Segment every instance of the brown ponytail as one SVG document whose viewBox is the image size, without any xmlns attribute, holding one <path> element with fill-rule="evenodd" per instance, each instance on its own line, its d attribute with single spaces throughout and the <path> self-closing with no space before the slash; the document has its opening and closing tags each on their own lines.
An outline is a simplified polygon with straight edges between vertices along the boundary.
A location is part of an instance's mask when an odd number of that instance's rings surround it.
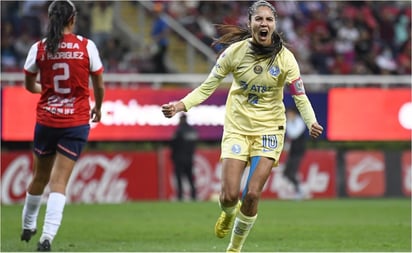
<svg viewBox="0 0 412 253">
<path fill-rule="evenodd" d="M 68 0 L 54 0 L 49 6 L 48 11 L 49 21 L 47 34 L 46 39 L 46 51 L 54 55 L 57 51 L 61 38 L 62 40 L 64 27 L 68 25 L 71 20 L 76 14 L 76 9 L 72 2 Z"/>
</svg>

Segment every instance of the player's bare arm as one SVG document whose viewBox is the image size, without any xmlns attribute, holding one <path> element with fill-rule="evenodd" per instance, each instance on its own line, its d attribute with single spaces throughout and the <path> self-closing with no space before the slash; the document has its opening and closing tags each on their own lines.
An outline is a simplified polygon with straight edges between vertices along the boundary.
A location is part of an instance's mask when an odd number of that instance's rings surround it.
<svg viewBox="0 0 412 253">
<path fill-rule="evenodd" d="M 26 90 L 27 90 L 32 93 L 41 93 L 42 90 L 41 85 L 40 83 L 36 82 L 36 75 L 25 75 L 25 86 Z"/>
<path fill-rule="evenodd" d="M 91 113 L 92 122 L 100 122 L 101 118 L 101 108 L 105 91 L 103 79 L 102 75 L 101 74 L 99 75 L 93 75 L 91 76 L 94 92 L 95 102 L 95 106 L 92 108 Z"/>
</svg>

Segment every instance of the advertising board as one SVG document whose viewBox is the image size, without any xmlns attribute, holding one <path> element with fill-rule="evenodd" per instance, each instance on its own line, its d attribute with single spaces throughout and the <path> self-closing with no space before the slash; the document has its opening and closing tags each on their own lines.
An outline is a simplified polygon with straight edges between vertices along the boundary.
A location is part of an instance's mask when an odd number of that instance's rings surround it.
<svg viewBox="0 0 412 253">
<path fill-rule="evenodd" d="M 402 88 L 396 89 L 366 88 L 334 88 L 329 91 L 328 104 L 327 139 L 334 141 L 410 141 L 412 128 L 412 112 L 411 89 Z"/>
<path fill-rule="evenodd" d="M 104 102 L 102 106 L 102 121 L 97 124 L 92 124 L 89 140 L 94 141 L 162 141 L 170 139 L 180 117 L 174 117 L 170 119 L 165 118 L 161 112 L 161 104 L 179 100 L 191 90 L 186 88 L 160 89 L 143 88 L 135 89 L 124 89 L 117 87 L 106 89 Z M 3 141 L 31 141 L 33 137 L 33 132 L 35 121 L 35 111 L 39 96 L 30 93 L 20 86 L 7 86 L 2 88 L 2 129 L 1 136 Z M 219 141 L 222 136 L 227 89 L 217 89 L 214 94 L 201 104 L 193 108 L 187 113 L 189 123 L 197 128 L 201 140 L 212 141 Z M 319 121 L 326 129 L 326 93 L 315 93 L 308 95 L 311 100 Z M 285 104 L 288 105 L 294 102 L 289 94 L 285 94 Z M 91 104 L 95 103 L 92 98 Z M 323 134 L 321 138 L 327 136 Z"/>
</svg>

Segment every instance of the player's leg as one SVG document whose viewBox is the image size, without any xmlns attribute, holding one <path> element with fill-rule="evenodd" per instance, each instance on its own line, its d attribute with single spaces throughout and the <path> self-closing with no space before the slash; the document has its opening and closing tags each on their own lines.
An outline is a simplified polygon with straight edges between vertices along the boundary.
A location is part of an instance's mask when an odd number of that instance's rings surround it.
<svg viewBox="0 0 412 253">
<path fill-rule="evenodd" d="M 274 160 L 270 158 L 263 157 L 259 157 L 259 160 L 254 171 L 249 180 L 246 192 L 243 199 L 241 208 L 236 217 L 234 224 L 229 245 L 227 249 L 228 252 L 240 252 L 241 249 L 250 231 L 254 224 L 257 217 L 257 212 L 258 202 L 264 185 L 270 175 Z"/>
<path fill-rule="evenodd" d="M 230 158 L 225 158 L 222 162 L 222 185 L 221 192 L 219 200 L 219 204 L 221 209 L 221 214 L 216 223 L 215 228 L 215 235 L 220 238 L 225 237 L 230 231 L 233 225 L 234 220 L 238 211 L 240 207 L 239 194 L 241 178 L 245 167 L 247 162 Z"/>
<path fill-rule="evenodd" d="M 298 183 L 297 174 L 300 158 L 295 155 L 289 155 L 283 174 L 293 185 L 296 192 L 298 191 Z"/>
<path fill-rule="evenodd" d="M 37 230 L 37 219 L 41 203 L 41 199 L 45 188 L 49 181 L 51 171 L 55 158 L 55 149 L 57 141 L 56 142 L 54 132 L 49 128 L 36 123 L 33 144 L 33 177 L 28 187 L 22 213 L 22 227 L 21 240 L 28 242 Z"/>
<path fill-rule="evenodd" d="M 240 186 L 241 181 L 247 162 L 249 155 L 249 140 L 247 136 L 225 132 L 224 133 L 222 139 L 221 151 L 222 165 L 221 192 L 219 198 L 219 205 L 222 211 L 215 225 L 215 235 L 220 238 L 225 237 L 230 231 L 233 225 L 234 219 L 241 204 L 239 200 Z"/>
<path fill-rule="evenodd" d="M 182 182 L 183 172 L 182 163 L 174 162 L 174 164 L 175 168 L 174 168 L 176 184 L 177 198 L 180 201 L 184 200 L 183 199 L 183 187 Z"/>
<path fill-rule="evenodd" d="M 34 154 L 33 159 L 33 177 L 27 191 L 22 213 L 22 229 L 21 240 L 26 242 L 30 241 L 31 237 L 37 232 L 37 219 L 39 211 L 41 205 L 41 201 L 42 195 L 46 186 L 49 181 L 51 171 L 55 157 L 54 155 L 44 156 L 46 157 L 40 157 Z"/>
<path fill-rule="evenodd" d="M 227 249 L 228 252 L 240 252 L 247 237 L 256 220 L 258 204 L 262 190 L 271 173 L 273 166 L 277 166 L 283 148 L 284 138 L 284 133 L 278 133 L 278 134 L 259 136 L 253 138 L 251 148 L 251 167 L 247 180 L 243 196 L 242 205 L 235 220 L 229 245 Z"/>
<path fill-rule="evenodd" d="M 189 183 L 191 194 L 191 198 L 194 202 L 197 198 L 197 194 L 196 190 L 195 179 L 193 173 L 193 164 L 191 163 L 189 163 L 185 165 L 185 174 Z"/>
<path fill-rule="evenodd" d="M 52 242 L 59 229 L 63 216 L 63 211 L 66 201 L 66 188 L 73 170 L 76 162 L 80 155 L 86 143 L 88 135 L 90 129 L 89 125 L 85 125 L 77 127 L 64 129 L 62 135 L 58 143 L 56 158 L 51 174 L 49 183 L 50 191 L 49 197 L 47 203 L 43 230 L 38 245 L 38 251 L 50 251 Z"/>
<path fill-rule="evenodd" d="M 74 167 L 75 161 L 57 152 L 55 164 L 52 171 L 50 181 L 50 192 L 47 203 L 45 218 L 42 234 L 40 238 L 40 242 L 45 242 L 43 241 L 48 240 L 50 245 L 54 238 L 60 226 L 63 214 L 63 210 L 66 202 L 65 190 L 71 174 Z"/>
</svg>

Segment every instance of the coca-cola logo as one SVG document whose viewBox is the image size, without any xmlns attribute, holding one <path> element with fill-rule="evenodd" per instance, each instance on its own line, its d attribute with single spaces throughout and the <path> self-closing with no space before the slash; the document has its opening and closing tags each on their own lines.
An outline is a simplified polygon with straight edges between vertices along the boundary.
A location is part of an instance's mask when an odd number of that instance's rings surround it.
<svg viewBox="0 0 412 253">
<path fill-rule="evenodd" d="M 96 203 L 119 203 L 124 201 L 128 198 L 126 192 L 128 181 L 124 178 L 120 178 L 120 173 L 126 170 L 129 166 L 131 162 L 130 160 L 121 155 L 117 155 L 112 158 L 99 154 L 95 155 L 85 155 L 80 159 L 77 162 L 72 174 L 68 187 L 67 200 L 73 202 Z"/>
<path fill-rule="evenodd" d="M 128 180 L 119 175 L 129 167 L 131 161 L 122 155 L 117 155 L 112 158 L 102 154 L 84 154 L 77 162 L 75 166 L 68 185 L 66 194 L 68 202 L 101 203 L 118 203 L 127 200 L 127 192 Z M 7 164 L 3 171 L 1 179 L 1 203 L 6 204 L 11 204 L 23 201 L 29 184 L 32 178 L 32 155 L 30 153 L 22 155 L 17 155 Z M 48 194 L 48 188 L 46 188 L 44 196 Z"/>
<path fill-rule="evenodd" d="M 24 199 L 27 187 L 30 182 L 32 177 L 31 166 L 31 155 L 19 155 L 14 160 L 10 162 L 2 175 L 1 180 L 1 203 L 7 204 L 11 204 L 17 202 L 14 200 L 19 199 L 19 203 Z"/>
</svg>

